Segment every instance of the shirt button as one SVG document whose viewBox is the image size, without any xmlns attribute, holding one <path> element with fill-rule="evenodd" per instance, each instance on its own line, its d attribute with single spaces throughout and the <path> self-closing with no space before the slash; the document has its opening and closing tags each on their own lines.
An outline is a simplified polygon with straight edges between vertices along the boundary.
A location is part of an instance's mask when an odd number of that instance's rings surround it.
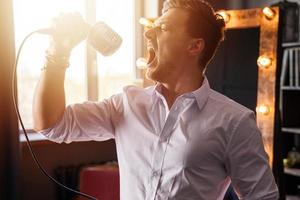
<svg viewBox="0 0 300 200">
<path fill-rule="evenodd" d="M 152 175 L 154 177 L 156 177 L 160 174 L 156 171 L 154 171 Z"/>
</svg>

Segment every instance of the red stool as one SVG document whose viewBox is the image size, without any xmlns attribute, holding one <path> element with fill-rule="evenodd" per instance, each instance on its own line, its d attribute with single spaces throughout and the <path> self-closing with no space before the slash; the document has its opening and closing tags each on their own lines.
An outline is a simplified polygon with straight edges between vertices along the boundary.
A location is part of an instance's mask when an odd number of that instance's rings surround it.
<svg viewBox="0 0 300 200">
<path fill-rule="evenodd" d="M 80 191 L 86 193 L 95 197 L 99 200 L 119 200 L 120 198 L 119 179 L 119 173 L 118 166 L 114 164 L 115 165 L 106 164 L 108 165 L 101 165 L 84 167 L 81 171 L 80 174 Z M 80 196 L 77 200 L 86 200 L 86 198 Z"/>
</svg>

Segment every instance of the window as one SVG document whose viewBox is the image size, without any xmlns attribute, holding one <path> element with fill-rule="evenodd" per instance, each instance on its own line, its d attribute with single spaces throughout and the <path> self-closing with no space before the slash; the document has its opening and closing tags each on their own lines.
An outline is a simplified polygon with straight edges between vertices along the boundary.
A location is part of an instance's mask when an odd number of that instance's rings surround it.
<svg viewBox="0 0 300 200">
<path fill-rule="evenodd" d="M 83 42 L 73 50 L 70 60 L 70 66 L 67 71 L 65 86 L 67 104 L 82 102 L 86 100 L 101 100 L 115 93 L 120 92 L 125 85 L 132 84 L 135 77 L 134 63 L 135 57 L 135 42 L 133 34 L 135 30 L 135 9 L 134 0 L 112 0 L 108 1 L 100 0 L 95 1 L 89 0 L 45 0 L 41 1 L 37 0 L 14 0 L 14 9 L 15 31 L 16 49 L 18 49 L 20 44 L 25 36 L 31 32 L 41 28 L 47 28 L 52 18 L 57 16 L 62 12 L 70 12 L 77 11 L 83 16 L 96 16 L 95 21 L 103 21 L 120 34 L 123 40 L 122 46 L 114 55 L 107 57 L 97 54 L 97 63 L 93 74 L 88 74 L 86 64 L 89 58 L 86 54 L 86 44 Z M 26 43 L 22 51 L 18 67 L 18 99 L 20 112 L 26 128 L 31 129 L 33 125 L 32 118 L 32 105 L 34 90 L 40 75 L 40 70 L 43 66 L 44 62 L 45 52 L 48 46 L 48 36 L 42 35 L 34 35 Z M 97 98 L 90 98 L 88 90 L 98 91 Z M 97 81 L 93 84 L 87 84 L 93 76 L 97 76 Z M 92 2 L 94 2 L 95 7 L 87 6 Z"/>
<path fill-rule="evenodd" d="M 123 43 L 119 50 L 111 57 L 103 57 L 98 54 L 98 82 L 99 80 L 98 95 L 99 99 L 102 99 L 111 95 L 122 91 L 122 87 L 128 83 L 132 83 L 134 78 L 134 67 L 135 63 L 134 58 L 134 42 L 133 38 L 134 32 L 134 9 L 133 0 L 129 1 L 120 0 L 116 0 L 110 1 L 113 3 L 102 3 L 106 0 L 97 1 L 96 7 L 97 13 L 96 17 L 96 21 L 101 20 L 105 21 L 108 24 L 118 33 L 123 37 Z M 112 10 L 114 14 L 112 18 Z"/>
</svg>

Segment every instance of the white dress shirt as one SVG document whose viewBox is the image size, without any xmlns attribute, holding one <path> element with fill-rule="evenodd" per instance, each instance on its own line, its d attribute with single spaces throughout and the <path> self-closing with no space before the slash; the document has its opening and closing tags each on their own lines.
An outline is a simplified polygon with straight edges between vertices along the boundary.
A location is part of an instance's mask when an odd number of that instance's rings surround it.
<svg viewBox="0 0 300 200">
<path fill-rule="evenodd" d="M 278 192 L 271 169 L 268 164 L 268 157 L 263 146 L 261 134 L 257 127 L 255 117 L 252 111 L 211 89 L 206 77 L 201 87 L 193 92 L 184 94 L 177 98 L 169 111 L 165 98 L 160 93 L 160 84 L 144 89 L 131 86 L 125 87 L 123 93 L 115 95 L 101 102 L 89 102 L 71 105 L 67 107 L 63 117 L 55 126 L 42 132 L 48 138 L 56 142 L 65 142 L 94 140 L 101 141 L 115 138 L 120 174 L 120 188 L 121 200 L 222 200 L 229 185 L 231 182 L 240 199 L 251 200 L 278 200 Z"/>
</svg>

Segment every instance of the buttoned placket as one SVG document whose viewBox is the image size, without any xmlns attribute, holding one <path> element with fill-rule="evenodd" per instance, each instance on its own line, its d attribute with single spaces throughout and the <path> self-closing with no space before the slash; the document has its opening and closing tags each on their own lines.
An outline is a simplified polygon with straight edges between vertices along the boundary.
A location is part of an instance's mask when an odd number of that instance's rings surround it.
<svg viewBox="0 0 300 200">
<path fill-rule="evenodd" d="M 158 139 L 157 145 L 155 149 L 152 164 L 152 171 L 150 179 L 150 189 L 146 199 L 149 200 L 154 200 L 158 189 L 162 173 L 163 163 L 166 153 L 170 138 L 173 130 L 176 126 L 180 118 L 180 116 L 189 106 L 192 102 L 191 99 L 184 99 L 183 97 L 179 97 L 175 102 L 170 111 L 168 115 Z M 167 104 L 164 98 L 161 96 L 160 98 L 162 99 L 163 103 L 166 108 L 166 112 L 168 111 Z"/>
</svg>

